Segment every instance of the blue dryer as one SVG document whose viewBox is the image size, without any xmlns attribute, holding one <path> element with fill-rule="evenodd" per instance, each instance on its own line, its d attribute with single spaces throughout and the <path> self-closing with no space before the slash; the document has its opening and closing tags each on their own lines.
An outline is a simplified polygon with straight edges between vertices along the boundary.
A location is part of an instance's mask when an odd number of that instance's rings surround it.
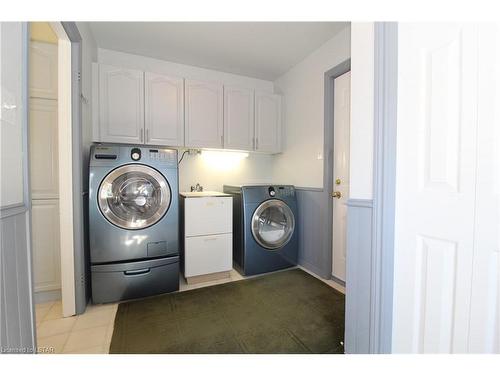
<svg viewBox="0 0 500 375">
<path fill-rule="evenodd" d="M 233 195 L 233 258 L 237 269 L 244 275 L 252 275 L 274 271 L 297 265 L 298 251 L 297 210 L 296 196 L 294 187 L 289 185 L 242 185 L 234 186 L 224 185 L 224 192 Z"/>
<path fill-rule="evenodd" d="M 178 177 L 177 151 L 141 146 L 95 145 L 91 148 L 89 175 L 89 232 L 92 296 L 94 303 L 102 303 L 141 297 L 178 290 L 179 284 Z"/>
</svg>

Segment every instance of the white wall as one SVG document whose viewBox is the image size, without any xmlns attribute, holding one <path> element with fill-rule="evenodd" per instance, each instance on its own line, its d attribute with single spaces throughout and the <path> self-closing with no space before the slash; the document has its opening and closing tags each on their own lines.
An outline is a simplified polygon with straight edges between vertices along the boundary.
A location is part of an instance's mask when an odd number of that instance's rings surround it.
<svg viewBox="0 0 500 375">
<path fill-rule="evenodd" d="M 272 180 L 272 162 L 273 156 L 250 153 L 248 157 L 240 160 L 232 160 L 232 152 L 220 152 L 224 153 L 223 160 L 217 160 L 218 156 L 208 159 L 203 155 L 192 155 L 186 154 L 179 167 L 179 187 L 180 191 L 190 191 L 190 186 L 200 183 L 206 190 L 222 191 L 224 184 L 268 183 Z"/>
<path fill-rule="evenodd" d="M 350 57 L 350 28 L 346 27 L 331 39 L 274 82 L 276 91 L 284 95 L 284 153 L 276 156 L 273 171 L 273 182 L 292 184 L 303 187 L 323 188 L 324 113 L 324 73 Z"/>
<path fill-rule="evenodd" d="M 80 33 L 82 40 L 82 95 L 86 98 L 86 102 L 82 102 L 82 150 L 84 171 L 83 172 L 83 182 L 84 190 L 88 190 L 88 172 L 87 168 L 88 164 L 90 146 L 92 142 L 92 66 L 92 62 L 97 62 L 97 46 L 89 27 L 87 23 L 83 22 L 77 22 L 77 27 Z"/>
<path fill-rule="evenodd" d="M 103 64 L 114 65 L 126 68 L 143 70 L 155 73 L 200 80 L 223 82 L 224 84 L 239 85 L 269 92 L 273 92 L 273 83 L 269 81 L 207 69 L 162 60 L 131 54 L 115 51 L 99 48 L 98 51 L 98 62 Z"/>
<path fill-rule="evenodd" d="M 363 199 L 371 199 L 373 187 L 373 166 L 374 94 L 374 23 L 351 23 L 351 118 L 350 173 L 350 198 Z"/>
</svg>

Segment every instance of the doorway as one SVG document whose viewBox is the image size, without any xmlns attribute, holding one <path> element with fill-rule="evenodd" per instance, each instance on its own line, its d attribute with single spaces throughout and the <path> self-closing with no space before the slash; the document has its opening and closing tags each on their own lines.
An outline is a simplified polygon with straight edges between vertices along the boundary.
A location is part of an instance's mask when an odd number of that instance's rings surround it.
<svg viewBox="0 0 500 375">
<path fill-rule="evenodd" d="M 339 76 L 334 79 L 333 118 L 333 190 L 332 194 L 333 202 L 332 253 L 332 276 L 333 280 L 344 286 L 346 278 L 346 241 L 347 219 L 347 207 L 346 205 L 349 194 L 349 165 L 350 143 L 350 80 L 351 74 L 350 71 Z"/>
<path fill-rule="evenodd" d="M 46 302 L 52 304 L 52 313 L 60 318 L 82 313 L 85 309 L 87 299 L 86 294 L 85 260 L 83 240 L 83 205 L 81 139 L 81 94 L 80 75 L 81 55 L 80 36 L 74 23 L 49 22 L 30 23 L 29 54 L 28 60 L 29 74 L 28 80 L 30 121 L 29 121 L 28 142 L 30 161 L 30 202 L 33 208 L 32 223 L 32 231 L 34 291 L 34 302 Z M 36 314 L 39 321 L 43 314 L 49 312 L 42 309 Z M 59 301 L 54 308 L 54 299 Z"/>
<path fill-rule="evenodd" d="M 44 318 L 49 312 L 45 306 L 57 300 L 57 307 L 61 309 L 61 271 L 60 226 L 59 177 L 59 147 L 58 110 L 58 38 L 48 22 L 33 22 L 30 26 L 29 55 L 29 73 L 28 80 L 29 91 L 29 120 L 28 124 L 29 140 L 30 172 L 30 187 L 32 214 L 31 216 L 34 286 L 34 297 L 37 307 L 38 319 Z"/>
</svg>

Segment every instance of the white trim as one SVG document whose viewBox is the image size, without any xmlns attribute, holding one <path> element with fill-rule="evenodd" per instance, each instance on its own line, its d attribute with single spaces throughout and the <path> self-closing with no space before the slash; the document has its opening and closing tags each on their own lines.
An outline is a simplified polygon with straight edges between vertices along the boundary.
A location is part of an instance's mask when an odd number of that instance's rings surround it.
<svg viewBox="0 0 500 375">
<path fill-rule="evenodd" d="M 58 45 L 58 103 L 59 167 L 60 233 L 61 259 L 61 284 L 63 313 L 64 317 L 75 315 L 76 311 L 75 288 L 74 249 L 73 208 L 73 196 L 72 139 L 72 112 L 71 51 L 71 43 L 61 23 L 55 22 L 50 24 L 59 38 Z"/>
<path fill-rule="evenodd" d="M 23 123 L 22 125 L 24 133 L 23 138 L 23 148 L 25 155 L 23 160 L 24 176 L 24 195 L 26 214 L 26 229 L 27 257 L 28 263 L 27 268 L 30 288 L 29 292 L 30 304 L 31 333 L 33 349 L 35 351 L 37 342 L 36 321 L 34 302 L 34 284 L 33 250 L 32 243 L 32 230 L 31 191 L 29 152 L 29 62 L 30 27 L 28 22 L 23 22 L 22 30 L 23 34 L 23 65 L 22 69 L 23 81 L 22 101 L 24 106 L 23 113 Z"/>
<path fill-rule="evenodd" d="M 392 322 L 394 257 L 395 185 L 397 106 L 397 72 L 398 24 L 394 22 L 375 22 L 374 89 L 374 164 L 373 182 L 374 187 L 373 198 L 372 269 L 370 319 L 370 353 L 392 353 Z"/>
</svg>

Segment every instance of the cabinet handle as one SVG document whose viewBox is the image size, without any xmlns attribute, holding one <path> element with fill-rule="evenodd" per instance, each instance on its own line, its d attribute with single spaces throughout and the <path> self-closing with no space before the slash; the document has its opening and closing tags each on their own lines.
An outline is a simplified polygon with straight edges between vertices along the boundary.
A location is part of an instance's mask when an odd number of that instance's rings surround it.
<svg viewBox="0 0 500 375">
<path fill-rule="evenodd" d="M 149 137 L 149 129 L 146 129 L 146 143 L 149 142 L 150 138 Z"/>
<path fill-rule="evenodd" d="M 255 141 L 255 149 L 258 150 L 258 138 L 256 138 Z"/>
<path fill-rule="evenodd" d="M 140 142 L 143 143 L 144 142 L 143 139 L 143 129 L 140 129 Z"/>
<path fill-rule="evenodd" d="M 208 237 L 203 240 L 205 241 L 212 241 L 217 240 L 217 237 Z"/>
<path fill-rule="evenodd" d="M 221 136 L 221 146 L 223 146 L 224 145 L 223 136 L 222 134 Z"/>
</svg>

